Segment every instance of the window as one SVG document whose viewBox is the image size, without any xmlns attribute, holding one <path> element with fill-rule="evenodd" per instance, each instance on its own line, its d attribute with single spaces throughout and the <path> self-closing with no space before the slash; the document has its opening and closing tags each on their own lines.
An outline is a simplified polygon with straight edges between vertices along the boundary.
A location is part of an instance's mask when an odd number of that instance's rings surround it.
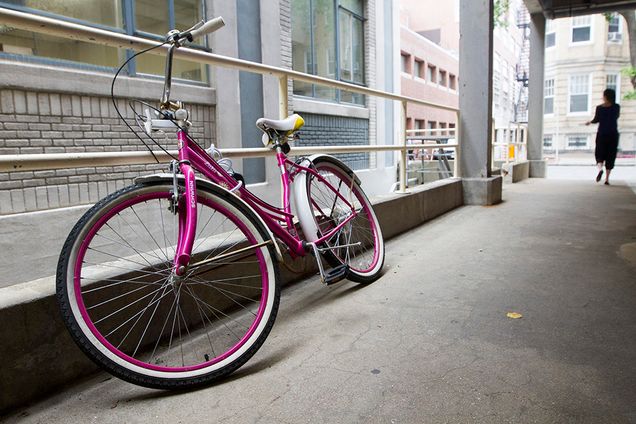
<svg viewBox="0 0 636 424">
<path fill-rule="evenodd" d="M 457 83 L 456 76 L 453 74 L 449 74 L 449 88 L 452 90 L 456 90 L 457 88 Z"/>
<path fill-rule="evenodd" d="M 543 148 L 546 149 L 552 149 L 553 145 L 553 136 L 551 135 L 544 135 L 543 140 Z"/>
<path fill-rule="evenodd" d="M 546 25 L 545 32 L 546 30 L 545 41 L 545 47 L 547 48 L 554 47 L 556 43 L 556 34 L 554 22 L 553 20 L 548 20 L 546 21 Z"/>
<path fill-rule="evenodd" d="M 442 122 L 439 123 L 439 128 L 443 130 L 438 134 L 442 135 L 446 135 L 448 133 L 444 130 L 447 128 L 447 124 Z"/>
<path fill-rule="evenodd" d="M 436 67 L 432 65 L 428 65 L 427 70 L 427 80 L 432 83 L 437 83 L 437 69 Z"/>
<path fill-rule="evenodd" d="M 411 74 L 410 65 L 410 58 L 411 56 L 405 53 L 401 53 L 401 72 Z"/>
<path fill-rule="evenodd" d="M 418 78 L 425 79 L 425 65 L 424 61 L 417 59 L 415 59 L 415 70 L 416 74 L 415 74 Z"/>
<path fill-rule="evenodd" d="M 292 66 L 294 70 L 361 85 L 365 84 L 364 65 L 364 35 L 363 0 L 291 0 L 292 16 Z M 318 98 L 332 101 L 359 104 L 364 104 L 364 96 L 327 87 L 294 81 L 294 94 Z M 411 74 L 410 56 L 402 54 L 402 70 Z"/>
<path fill-rule="evenodd" d="M 425 120 L 416 119 L 415 122 L 415 129 L 419 130 L 421 129 L 425 129 Z"/>
<path fill-rule="evenodd" d="M 544 83 L 544 115 L 550 115 L 554 113 L 554 79 L 546 79 Z"/>
<path fill-rule="evenodd" d="M 616 91 L 616 96 L 617 102 L 620 98 L 620 74 L 615 73 L 613 74 L 607 74 L 606 77 L 606 88 L 612 89 Z"/>
<path fill-rule="evenodd" d="M 618 43 L 622 42 L 622 21 L 620 15 L 616 13 L 611 13 L 608 24 L 608 42 L 613 43 Z"/>
<path fill-rule="evenodd" d="M 42 14 L 64 20 L 78 21 L 82 24 L 108 30 L 161 40 L 170 28 L 187 29 L 203 18 L 203 2 L 199 0 L 163 0 L 162 6 L 149 0 L 88 0 L 71 2 L 55 0 L 0 0 L 1 5 L 36 14 Z M 37 61 L 110 72 L 127 58 L 124 50 L 5 27 L 0 33 L 0 55 L 20 61 Z M 129 63 L 127 71 L 130 75 L 141 74 L 163 75 L 165 63 L 164 57 L 149 54 L 140 56 Z M 175 59 L 173 73 L 174 78 L 203 82 L 208 82 L 207 66 L 198 63 Z M 134 16 L 132 10 L 137 11 Z"/>
<path fill-rule="evenodd" d="M 578 135 L 569 135 L 567 138 L 567 145 L 568 149 L 577 150 L 584 150 L 588 148 L 589 135 L 584 134 Z"/>
<path fill-rule="evenodd" d="M 569 81 L 569 113 L 588 113 L 589 109 L 590 92 L 589 75 L 571 75 Z"/>
<path fill-rule="evenodd" d="M 448 83 L 447 82 L 447 72 L 442 70 L 439 70 L 439 84 L 444 87 L 447 87 Z"/>
<path fill-rule="evenodd" d="M 436 129 L 437 127 L 437 125 L 436 121 L 428 121 L 428 129 Z"/>
<path fill-rule="evenodd" d="M 588 14 L 588 16 L 581 16 L 572 18 L 572 27 L 571 42 L 576 43 L 589 42 L 591 39 L 591 18 Z"/>
</svg>

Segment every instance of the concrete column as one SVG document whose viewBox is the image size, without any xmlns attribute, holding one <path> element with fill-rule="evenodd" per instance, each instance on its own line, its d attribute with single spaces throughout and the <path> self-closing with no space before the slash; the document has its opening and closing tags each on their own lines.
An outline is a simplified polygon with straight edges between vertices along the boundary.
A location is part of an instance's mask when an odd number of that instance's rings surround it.
<svg viewBox="0 0 636 424">
<path fill-rule="evenodd" d="M 460 81 L 459 101 L 460 113 L 460 139 L 461 145 L 460 170 L 463 180 L 465 204 L 495 204 L 501 201 L 502 180 L 500 176 L 492 177 L 491 173 L 492 87 L 493 61 L 493 0 L 460 0 L 460 52 L 459 59 Z"/>
<path fill-rule="evenodd" d="M 530 29 L 530 43 L 528 101 L 528 126 L 527 155 L 530 163 L 529 176 L 537 178 L 545 178 L 547 167 L 542 155 L 543 147 L 544 92 L 544 68 L 545 36 L 545 18 L 541 13 L 531 14 Z"/>
</svg>

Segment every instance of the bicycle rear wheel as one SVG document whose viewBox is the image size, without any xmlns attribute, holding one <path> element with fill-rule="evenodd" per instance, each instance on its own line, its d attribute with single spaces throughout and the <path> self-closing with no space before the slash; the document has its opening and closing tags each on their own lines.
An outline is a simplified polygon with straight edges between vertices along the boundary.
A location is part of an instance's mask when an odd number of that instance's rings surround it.
<svg viewBox="0 0 636 424">
<path fill-rule="evenodd" d="M 57 275 L 57 296 L 65 323 L 79 346 L 90 358 L 116 376 L 133 383 L 153 388 L 182 388 L 204 384 L 231 373 L 246 362 L 261 346 L 273 325 L 279 304 L 278 273 L 275 250 L 266 230 L 254 214 L 232 195 L 220 189 L 198 188 L 197 229 L 190 264 L 202 264 L 189 269 L 181 278 L 173 274 L 172 268 L 179 230 L 179 214 L 171 212 L 171 186 L 167 184 L 138 184 L 120 190 L 99 202 L 83 216 L 70 233 L 60 256 Z"/>
<path fill-rule="evenodd" d="M 297 194 L 299 198 L 297 207 L 303 232 L 309 241 L 314 241 L 326 235 L 351 215 L 351 205 L 358 214 L 323 243 L 328 249 L 323 252 L 323 256 L 331 266 L 346 264 L 350 267 L 347 278 L 355 282 L 368 283 L 378 278 L 384 262 L 384 242 L 379 224 L 370 201 L 355 180 L 340 166 L 332 161 L 318 159 L 313 161 L 314 168 L 322 178 L 322 180 L 309 173 L 302 173 L 297 180 L 298 187 Z M 338 192 L 346 201 L 337 195 Z"/>
</svg>

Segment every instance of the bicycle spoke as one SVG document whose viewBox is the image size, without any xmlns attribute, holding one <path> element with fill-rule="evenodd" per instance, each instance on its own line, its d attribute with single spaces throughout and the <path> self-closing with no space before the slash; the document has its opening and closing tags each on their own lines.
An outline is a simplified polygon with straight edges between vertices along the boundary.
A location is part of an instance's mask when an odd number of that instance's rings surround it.
<svg viewBox="0 0 636 424">
<path fill-rule="evenodd" d="M 204 330 L 206 334 L 206 337 L 210 346 L 210 348 L 214 357 L 216 357 L 216 354 L 210 338 L 209 330 L 207 329 L 206 320 L 211 324 L 209 325 L 213 325 L 211 321 L 207 315 L 203 310 L 200 305 L 198 300 L 197 299 L 193 297 L 195 300 L 195 304 L 197 307 L 202 322 L 204 326 Z M 185 288 L 192 294 L 192 290 L 186 284 Z"/>
<path fill-rule="evenodd" d="M 159 244 L 148 229 L 144 222 L 141 219 L 135 210 L 133 206 L 130 206 L 131 210 L 137 218 L 140 223 L 146 231 L 157 247 L 161 252 L 161 248 Z M 166 255 L 166 260 L 168 261 L 170 260 Z"/>
</svg>

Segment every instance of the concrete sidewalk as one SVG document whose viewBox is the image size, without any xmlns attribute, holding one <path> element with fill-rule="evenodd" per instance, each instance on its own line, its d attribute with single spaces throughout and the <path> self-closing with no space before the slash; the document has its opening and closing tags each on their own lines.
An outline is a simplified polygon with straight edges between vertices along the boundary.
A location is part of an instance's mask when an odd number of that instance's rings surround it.
<svg viewBox="0 0 636 424">
<path fill-rule="evenodd" d="M 279 317 L 271 335 L 257 355 L 230 379 L 208 388 L 188 393 L 168 393 L 139 388 L 101 374 L 5 419 L 9 422 L 146 422 L 315 423 L 542 422 L 636 422 L 636 205 L 636 195 L 620 181 L 609 187 L 583 181 L 528 180 L 505 188 L 504 203 L 494 207 L 462 207 L 387 243 L 386 275 L 372 285 L 362 286 L 347 282 L 325 289 L 315 278 L 295 285 L 284 292 Z M 520 320 L 505 317 L 510 310 L 524 315 Z"/>
</svg>

